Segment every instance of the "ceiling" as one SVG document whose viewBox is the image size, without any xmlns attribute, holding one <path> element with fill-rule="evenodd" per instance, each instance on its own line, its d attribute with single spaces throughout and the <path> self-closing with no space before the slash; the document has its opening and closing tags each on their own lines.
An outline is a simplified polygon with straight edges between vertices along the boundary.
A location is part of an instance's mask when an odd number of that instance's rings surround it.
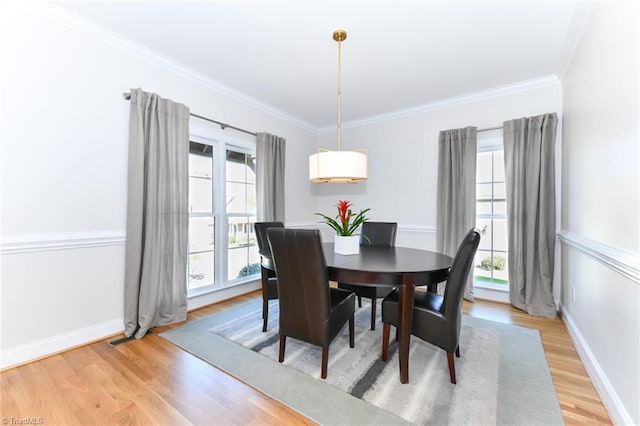
<svg viewBox="0 0 640 426">
<path fill-rule="evenodd" d="M 337 106 L 337 44 L 331 37 L 335 29 L 344 28 L 349 35 L 342 45 L 342 123 L 414 108 L 455 97 L 559 74 L 568 54 L 577 2 L 573 1 L 288 1 L 236 1 L 183 2 L 171 1 L 93 1 L 89 2 L 55 1 L 57 9 L 93 23 L 202 74 L 207 78 L 292 117 L 315 129 L 335 127 Z"/>
</svg>

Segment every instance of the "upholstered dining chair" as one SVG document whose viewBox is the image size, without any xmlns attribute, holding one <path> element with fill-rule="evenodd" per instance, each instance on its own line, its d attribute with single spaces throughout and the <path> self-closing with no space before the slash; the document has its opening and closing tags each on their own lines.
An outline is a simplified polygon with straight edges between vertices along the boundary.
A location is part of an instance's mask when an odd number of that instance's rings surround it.
<svg viewBox="0 0 640 426">
<path fill-rule="evenodd" d="M 411 334 L 446 351 L 451 383 L 456 384 L 455 366 L 453 354 L 460 358 L 460 349 L 459 340 L 461 325 L 461 308 L 464 289 L 480 239 L 480 230 L 472 229 L 467 234 L 459 246 L 448 275 L 445 286 L 443 296 L 431 292 L 417 291 L 415 295 L 412 328 Z M 399 293 L 396 289 L 383 299 L 382 306 L 383 335 L 382 352 L 382 360 L 387 361 L 390 330 L 391 325 L 398 327 L 399 321 Z"/>
<path fill-rule="evenodd" d="M 269 300 L 278 299 L 277 280 L 270 247 L 268 241 L 267 230 L 272 227 L 279 228 L 284 228 L 283 222 L 256 222 L 254 225 L 261 261 L 261 275 L 262 287 L 263 309 L 262 317 L 263 319 L 263 332 L 267 331 Z"/>
<path fill-rule="evenodd" d="M 349 347 L 354 348 L 354 327 L 355 295 L 348 291 L 336 288 L 330 288 L 326 263 L 318 230 L 288 229 L 271 228 L 267 231 L 276 270 L 279 296 L 279 363 L 284 361 L 286 338 L 289 337 L 322 347 L 321 377 L 325 379 L 327 375 L 328 349 L 331 342 L 339 333 L 348 321 L 349 327 Z"/>
<path fill-rule="evenodd" d="M 385 246 L 390 247 L 395 246 L 395 242 L 397 229 L 397 223 L 391 222 L 364 222 L 361 228 L 361 232 L 360 245 L 364 245 Z M 376 312 L 377 299 L 385 297 L 391 290 L 389 287 L 381 287 L 367 286 L 344 283 L 338 283 L 338 287 L 355 293 L 358 300 L 358 307 L 362 307 L 362 297 L 371 299 L 371 330 L 375 330 Z"/>
</svg>

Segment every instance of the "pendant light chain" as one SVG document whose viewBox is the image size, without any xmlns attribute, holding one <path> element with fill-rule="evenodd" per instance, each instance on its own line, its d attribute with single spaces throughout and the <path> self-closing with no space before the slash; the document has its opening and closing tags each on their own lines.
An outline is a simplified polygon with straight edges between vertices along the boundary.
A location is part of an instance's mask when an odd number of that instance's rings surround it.
<svg viewBox="0 0 640 426">
<path fill-rule="evenodd" d="M 341 118 L 341 102 L 342 92 L 341 69 L 341 42 L 347 38 L 346 30 L 341 29 L 333 31 L 333 40 L 338 42 L 337 104 L 337 152 L 324 147 L 318 147 L 316 153 L 309 156 L 309 180 L 315 183 L 353 183 L 367 180 L 368 176 L 367 153 L 367 148 L 363 148 L 347 151 L 342 151 L 341 131 L 342 127 Z"/>
<path fill-rule="evenodd" d="M 339 36 L 338 40 L 338 66 L 337 99 L 338 103 L 337 108 L 337 141 L 338 151 L 341 151 L 341 44 L 342 40 Z M 346 33 L 345 36 L 346 39 Z"/>
</svg>

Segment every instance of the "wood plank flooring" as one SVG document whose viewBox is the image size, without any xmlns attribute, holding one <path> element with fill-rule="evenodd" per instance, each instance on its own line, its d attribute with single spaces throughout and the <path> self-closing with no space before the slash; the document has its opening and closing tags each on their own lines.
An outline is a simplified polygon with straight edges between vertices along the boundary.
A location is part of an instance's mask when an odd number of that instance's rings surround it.
<svg viewBox="0 0 640 426">
<path fill-rule="evenodd" d="M 0 415 L 10 424 L 28 418 L 47 425 L 104 425 L 137 424 L 171 425 L 194 424 L 202 425 L 315 424 L 289 408 L 180 349 L 156 334 L 174 326 L 157 328 L 142 340 L 133 341 L 111 348 L 107 344 L 113 337 L 18 367 L 0 372 Z M 584 368 L 569 338 L 563 322 L 531 317 L 505 304 L 479 301 L 473 304 L 464 303 L 464 312 L 477 317 L 539 329 L 566 424 L 611 424 L 609 417 Z M 260 296 L 259 291 L 189 312 L 189 322 Z"/>
</svg>

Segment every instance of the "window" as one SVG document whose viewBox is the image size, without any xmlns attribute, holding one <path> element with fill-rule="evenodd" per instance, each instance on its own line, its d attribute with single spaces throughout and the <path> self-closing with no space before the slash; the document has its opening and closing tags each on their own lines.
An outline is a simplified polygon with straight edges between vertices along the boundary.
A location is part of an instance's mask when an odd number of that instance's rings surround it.
<svg viewBox="0 0 640 426">
<path fill-rule="evenodd" d="M 474 263 L 474 281 L 477 286 L 508 291 L 507 238 L 506 194 L 503 145 L 501 136 L 497 137 L 486 136 L 482 138 L 479 134 L 476 174 L 476 226 L 481 230 L 481 239 Z"/>
<path fill-rule="evenodd" d="M 190 142 L 189 167 L 189 203 L 188 290 L 190 295 L 219 288 L 252 279 L 259 273 L 259 257 L 253 226 L 256 214 L 255 155 L 253 151 L 245 148 L 228 145 L 223 142 L 196 138 Z"/>
<path fill-rule="evenodd" d="M 256 274 L 260 272 L 256 238 L 253 225 L 255 221 L 256 212 L 255 155 L 238 151 L 226 149 L 226 212 L 228 220 L 228 280 L 232 280 L 246 276 Z"/>
</svg>

